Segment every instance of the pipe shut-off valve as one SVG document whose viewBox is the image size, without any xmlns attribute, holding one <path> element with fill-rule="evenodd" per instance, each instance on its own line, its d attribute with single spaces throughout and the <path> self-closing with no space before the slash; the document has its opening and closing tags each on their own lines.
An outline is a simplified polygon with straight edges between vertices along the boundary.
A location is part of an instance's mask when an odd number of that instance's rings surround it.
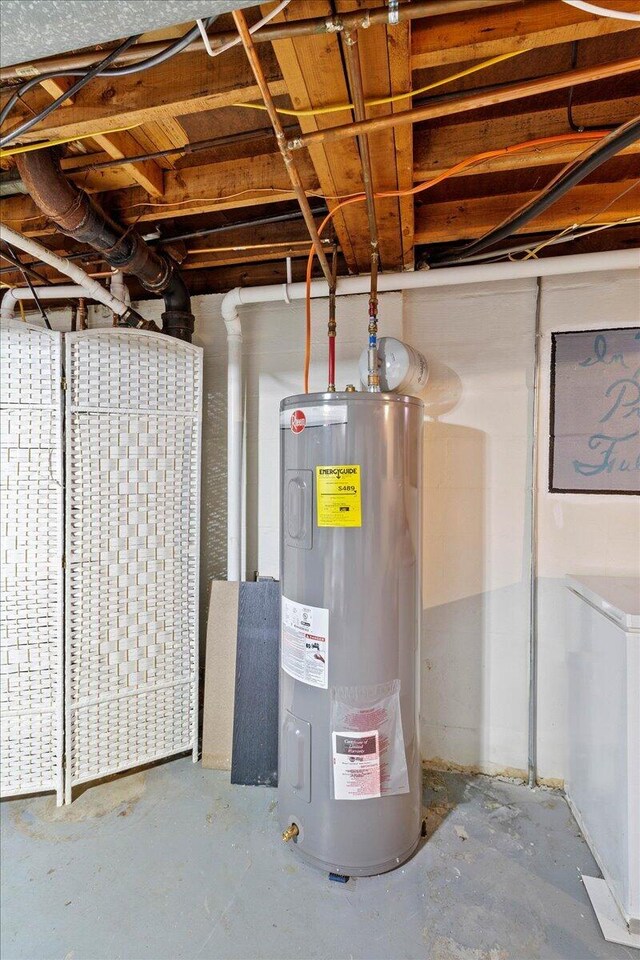
<svg viewBox="0 0 640 960">
<path fill-rule="evenodd" d="M 371 283 L 369 303 L 368 348 L 368 369 L 367 392 L 380 392 L 380 384 L 377 342 L 378 320 L 378 304 L 377 279 L 379 260 L 377 249 L 373 249 L 371 256 Z"/>
</svg>

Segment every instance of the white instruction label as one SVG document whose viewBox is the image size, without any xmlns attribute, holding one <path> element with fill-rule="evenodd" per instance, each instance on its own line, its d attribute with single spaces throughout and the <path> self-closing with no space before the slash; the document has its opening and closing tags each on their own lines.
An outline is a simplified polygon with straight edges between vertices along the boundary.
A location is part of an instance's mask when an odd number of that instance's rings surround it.
<svg viewBox="0 0 640 960">
<path fill-rule="evenodd" d="M 377 730 L 358 732 L 333 732 L 333 751 L 334 795 L 335 799 L 367 799 L 381 797 L 379 735 Z"/>
<path fill-rule="evenodd" d="M 283 670 L 295 679 L 310 685 L 328 689 L 328 628 L 329 610 L 298 603 L 283 596 L 282 601 L 282 635 L 281 658 Z"/>
</svg>

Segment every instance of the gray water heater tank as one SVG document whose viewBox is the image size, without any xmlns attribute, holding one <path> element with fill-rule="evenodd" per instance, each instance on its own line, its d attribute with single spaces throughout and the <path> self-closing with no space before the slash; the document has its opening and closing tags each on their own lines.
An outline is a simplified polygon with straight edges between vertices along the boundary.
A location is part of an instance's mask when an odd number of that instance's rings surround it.
<svg viewBox="0 0 640 960">
<path fill-rule="evenodd" d="M 281 826 L 297 853 L 309 862 L 332 874 L 364 876 L 385 872 L 407 860 L 419 842 L 422 820 L 419 733 L 419 649 L 421 602 L 421 489 L 423 404 L 417 398 L 390 393 L 338 392 L 289 397 L 281 403 L 281 573 L 282 595 L 278 807 Z"/>
</svg>

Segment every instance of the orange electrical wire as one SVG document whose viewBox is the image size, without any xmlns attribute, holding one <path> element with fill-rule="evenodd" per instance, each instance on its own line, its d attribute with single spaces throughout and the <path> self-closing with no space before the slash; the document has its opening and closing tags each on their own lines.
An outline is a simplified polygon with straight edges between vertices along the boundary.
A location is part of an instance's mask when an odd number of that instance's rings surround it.
<svg viewBox="0 0 640 960">
<path fill-rule="evenodd" d="M 463 160 L 432 179 L 405 190 L 386 191 L 373 193 L 375 198 L 395 198 L 414 195 L 431 188 L 471 166 L 513 153 L 537 147 L 543 147 L 567 141 L 592 141 L 608 135 L 609 131 L 601 130 L 570 133 L 534 139 L 505 147 L 477 154 Z M 315 249 L 311 247 L 307 261 L 306 282 L 306 333 L 304 367 L 304 392 L 309 393 L 309 376 L 311 356 L 311 276 Z M 318 236 L 322 235 L 323 230 L 339 210 L 351 204 L 366 201 L 366 195 L 361 192 L 339 202 L 326 216 L 318 229 Z"/>
</svg>

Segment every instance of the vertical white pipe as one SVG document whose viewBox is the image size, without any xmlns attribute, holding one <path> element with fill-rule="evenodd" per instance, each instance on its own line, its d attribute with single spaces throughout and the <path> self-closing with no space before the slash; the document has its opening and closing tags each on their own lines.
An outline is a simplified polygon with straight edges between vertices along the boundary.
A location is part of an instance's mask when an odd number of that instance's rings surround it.
<svg viewBox="0 0 640 960">
<path fill-rule="evenodd" d="M 537 785 L 538 773 L 537 757 L 538 725 L 538 617 L 538 565 L 537 561 L 538 545 L 538 475 L 539 437 L 540 424 L 539 417 L 540 373 L 542 287 L 542 280 L 538 276 L 536 293 L 534 333 L 534 360 L 531 425 L 532 442 L 530 466 L 531 472 L 530 514 L 531 534 L 529 609 L 529 679 L 528 704 L 528 786 L 533 788 Z"/>
<path fill-rule="evenodd" d="M 242 370 L 242 332 L 237 307 L 240 302 L 240 290 L 232 290 L 223 300 L 221 307 L 227 333 L 228 360 L 227 379 L 227 580 L 232 581 L 240 581 L 242 577 L 242 469 L 244 411 L 243 407 Z"/>
</svg>

